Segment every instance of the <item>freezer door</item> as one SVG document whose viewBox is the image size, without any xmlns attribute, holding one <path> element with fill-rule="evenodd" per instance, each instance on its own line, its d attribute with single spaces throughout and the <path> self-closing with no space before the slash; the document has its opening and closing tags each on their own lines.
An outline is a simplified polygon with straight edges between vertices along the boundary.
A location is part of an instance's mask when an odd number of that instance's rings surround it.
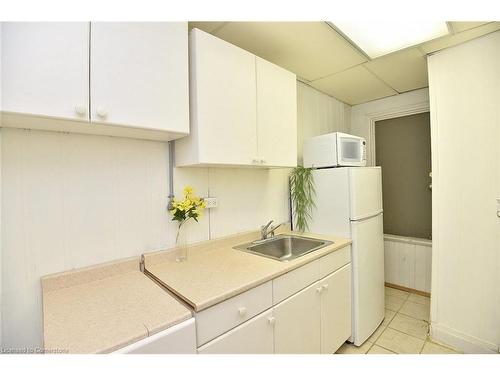
<svg viewBox="0 0 500 375">
<path fill-rule="evenodd" d="M 353 325 L 352 329 L 354 341 L 354 344 L 358 346 L 364 343 L 378 327 L 384 318 L 385 306 L 384 281 L 384 255 L 383 232 L 383 216 L 381 214 L 364 220 L 351 222 L 352 238 L 353 239 L 352 250 L 353 282 Z"/>
<path fill-rule="evenodd" d="M 309 231 L 313 233 L 331 235 L 350 238 L 349 203 L 348 168 L 332 168 L 330 169 L 320 169 L 312 171 L 316 192 L 315 203 L 315 207 L 312 211 L 309 223 Z"/>
<path fill-rule="evenodd" d="M 358 220 L 372 216 L 381 213 L 383 209 L 382 202 L 382 184 L 381 167 L 354 167 L 349 169 L 350 208 L 350 220 Z"/>
</svg>

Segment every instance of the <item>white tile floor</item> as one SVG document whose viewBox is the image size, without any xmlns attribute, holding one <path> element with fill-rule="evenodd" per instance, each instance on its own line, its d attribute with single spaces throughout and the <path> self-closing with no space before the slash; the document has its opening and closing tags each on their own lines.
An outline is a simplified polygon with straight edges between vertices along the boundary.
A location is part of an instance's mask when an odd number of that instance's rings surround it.
<svg viewBox="0 0 500 375">
<path fill-rule="evenodd" d="M 443 345 L 431 341 L 428 335 L 429 325 L 430 299 L 424 296 L 386 287 L 385 291 L 386 305 L 385 318 L 381 325 L 363 345 L 359 347 L 346 343 L 337 351 L 337 354 L 457 354 L 458 352 Z"/>
</svg>

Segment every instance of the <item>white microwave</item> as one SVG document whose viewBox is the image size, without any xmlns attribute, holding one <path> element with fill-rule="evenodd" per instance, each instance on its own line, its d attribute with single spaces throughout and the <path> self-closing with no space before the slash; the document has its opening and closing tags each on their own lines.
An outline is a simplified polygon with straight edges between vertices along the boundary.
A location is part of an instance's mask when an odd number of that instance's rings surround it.
<svg viewBox="0 0 500 375">
<path fill-rule="evenodd" d="M 307 168 L 319 168 L 345 166 L 366 166 L 366 142 L 364 138 L 340 132 L 336 132 L 305 139 L 303 146 L 303 166 Z"/>
</svg>

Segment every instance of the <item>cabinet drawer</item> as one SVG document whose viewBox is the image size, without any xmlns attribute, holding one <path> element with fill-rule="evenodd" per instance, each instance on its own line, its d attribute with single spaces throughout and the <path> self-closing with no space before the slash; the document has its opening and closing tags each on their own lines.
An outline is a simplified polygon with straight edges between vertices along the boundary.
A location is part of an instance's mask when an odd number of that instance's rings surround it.
<svg viewBox="0 0 500 375">
<path fill-rule="evenodd" d="M 272 309 L 269 309 L 246 322 L 220 336 L 197 349 L 198 354 L 274 354 L 273 323 Z"/>
<path fill-rule="evenodd" d="M 319 278 L 322 278 L 339 269 L 345 265 L 351 262 L 351 247 L 350 245 L 329 254 L 319 259 Z"/>
<path fill-rule="evenodd" d="M 273 280 L 273 304 L 277 304 L 290 296 L 306 287 L 319 279 L 320 261 L 316 260 L 289 272 Z"/>
<path fill-rule="evenodd" d="M 200 312 L 195 314 L 197 333 L 197 346 L 200 346 L 238 325 L 246 321 L 272 306 L 272 280 L 266 283 L 256 287 Z"/>
</svg>

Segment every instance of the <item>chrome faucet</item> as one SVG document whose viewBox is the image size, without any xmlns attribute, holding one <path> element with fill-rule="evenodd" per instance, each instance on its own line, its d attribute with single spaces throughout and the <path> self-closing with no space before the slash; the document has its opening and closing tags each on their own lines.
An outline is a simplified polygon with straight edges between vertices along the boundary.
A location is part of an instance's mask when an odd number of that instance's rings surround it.
<svg viewBox="0 0 500 375">
<path fill-rule="evenodd" d="M 274 225 L 276 226 L 271 227 L 271 225 L 273 222 L 273 220 L 271 220 L 265 225 L 261 226 L 261 241 L 264 240 L 268 239 L 268 237 L 274 237 L 275 233 L 274 233 L 276 229 L 282 225 L 283 224 Z"/>
</svg>

